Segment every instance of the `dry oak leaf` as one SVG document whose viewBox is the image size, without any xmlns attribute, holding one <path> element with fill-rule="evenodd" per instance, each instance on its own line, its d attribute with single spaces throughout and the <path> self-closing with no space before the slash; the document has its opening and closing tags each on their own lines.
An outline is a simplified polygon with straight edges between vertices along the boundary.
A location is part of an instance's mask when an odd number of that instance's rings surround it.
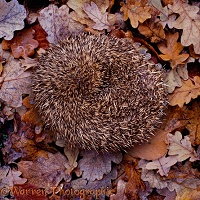
<svg viewBox="0 0 200 200">
<path fill-rule="evenodd" d="M 174 1 L 173 5 L 168 5 L 168 6 L 174 13 L 178 13 L 180 15 L 176 20 L 174 24 L 174 27 L 178 29 L 183 29 L 183 32 L 181 38 L 181 42 L 183 46 L 188 46 L 192 44 L 194 45 L 194 49 L 195 53 L 200 54 L 200 36 L 199 38 L 200 32 L 200 17 L 197 13 L 199 12 L 199 8 L 196 6 L 192 6 L 182 0 L 174 0 Z"/>
<path fill-rule="evenodd" d="M 167 89 L 168 93 L 172 93 L 175 89 L 177 87 L 181 87 L 182 85 L 182 79 L 185 80 L 187 80 L 189 78 L 188 73 L 187 66 L 179 66 L 174 69 L 170 70 L 170 71 L 167 75 L 165 79 L 165 84 L 167 85 Z"/>
<path fill-rule="evenodd" d="M 99 153 L 99 154 L 95 151 L 82 151 L 80 155 L 84 157 L 79 161 L 78 166 L 83 173 L 82 176 L 83 178 L 88 180 L 90 181 L 94 181 L 95 179 L 100 180 L 102 179 L 104 174 L 108 174 L 111 170 L 111 162 L 118 164 L 120 163 L 122 159 L 122 155 L 120 152 L 116 153 Z"/>
<path fill-rule="evenodd" d="M 31 28 L 30 28 L 28 29 L 27 29 L 20 31 L 17 32 L 12 40 L 6 41 L 8 40 L 3 40 L 2 45 L 2 49 L 7 50 L 11 48 L 13 56 L 16 58 L 20 58 L 21 57 L 26 58 L 26 57 L 34 55 L 35 52 L 34 49 L 37 48 L 39 44 L 38 41 L 33 39 L 34 35 L 35 35 L 35 31 Z"/>
<path fill-rule="evenodd" d="M 27 112 L 22 115 L 21 120 L 26 122 L 29 123 L 39 126 L 42 124 L 41 120 L 33 104 L 30 103 L 30 99 L 29 96 L 23 99 L 23 105 L 30 110 L 27 111 Z"/>
<path fill-rule="evenodd" d="M 195 76 L 192 81 L 189 79 L 185 81 L 183 79 L 182 83 L 182 87 L 178 88 L 175 89 L 173 93 L 169 95 L 168 100 L 170 105 L 173 106 L 177 105 L 182 108 L 185 103 L 187 104 L 193 99 L 197 98 L 200 94 L 200 78 L 199 76 Z"/>
<path fill-rule="evenodd" d="M 91 19 L 95 22 L 95 23 L 96 24 L 91 27 L 98 30 L 102 30 L 107 29 L 107 31 L 110 31 L 111 30 L 111 26 L 109 22 L 108 21 L 108 12 L 106 12 L 103 14 L 102 14 L 97 6 L 94 2 L 91 2 L 91 6 L 90 4 L 85 4 L 84 8 L 83 9 L 85 12 L 89 17 Z"/>
<path fill-rule="evenodd" d="M 139 32 L 149 38 L 150 38 L 151 42 L 156 43 L 157 43 L 163 40 L 164 38 L 165 40 L 165 34 L 162 26 L 159 22 L 155 23 L 154 21 L 150 20 L 149 20 L 145 22 L 144 23 L 139 25 L 138 28 Z"/>
<path fill-rule="evenodd" d="M 73 20 L 74 20 L 82 24 L 85 24 L 90 27 L 92 26 L 94 22 L 90 19 L 89 19 L 87 14 L 85 13 L 83 9 L 85 4 L 91 3 L 90 2 L 90 0 L 69 0 L 67 3 L 68 6 L 73 10 L 70 14 Z M 100 7 L 99 7 L 100 9 L 102 8 Z M 101 12 L 103 12 L 102 9 Z"/>
<path fill-rule="evenodd" d="M 84 27 L 83 25 L 78 22 L 73 20 L 69 12 L 69 7 L 66 6 L 68 5 L 64 5 L 59 8 L 55 5 L 54 4 L 50 4 L 49 6 L 41 10 L 39 13 L 40 14 L 38 18 L 39 22 L 42 27 L 46 32 L 48 34 L 47 39 L 50 43 L 52 43 L 57 44 L 60 39 L 64 39 L 66 36 L 67 35 L 71 33 L 78 33 L 83 31 Z"/>
<path fill-rule="evenodd" d="M 176 130 L 175 135 L 173 135 L 169 133 L 167 139 L 168 144 L 169 142 L 168 150 L 169 148 L 168 155 L 174 156 L 175 155 L 178 157 L 176 158 L 178 162 L 181 162 L 187 159 L 188 158 L 190 158 L 190 161 L 193 162 L 197 160 L 197 155 L 193 148 L 192 149 L 191 143 L 188 136 L 184 136 L 184 139 L 182 139 L 182 135 L 178 130 L 177 132 Z"/>
<path fill-rule="evenodd" d="M 127 163 L 124 169 L 128 178 L 128 181 L 125 187 L 125 195 L 130 199 L 139 199 L 138 194 L 141 188 L 143 190 L 145 189 L 145 185 L 143 181 L 141 179 L 140 174 L 138 170 L 136 170 L 136 168 L 135 164 L 131 163 Z"/>
<path fill-rule="evenodd" d="M 21 178 L 20 175 L 23 174 L 19 171 L 13 170 L 8 166 L 2 166 L 4 167 L 0 167 L 0 188 L 5 187 L 13 187 L 13 185 L 18 184 L 23 184 L 28 180 L 25 178 Z"/>
<path fill-rule="evenodd" d="M 24 20 L 26 17 L 26 11 L 24 7 L 25 6 L 20 5 L 17 0 L 13 0 L 9 2 L 7 2 L 4 0 L 0 0 L 0 38 L 5 37 L 6 40 L 10 40 L 14 37 L 13 36 L 15 30 L 20 30 L 24 28 Z"/>
<path fill-rule="evenodd" d="M 54 154 L 47 152 L 46 153 L 47 156 L 41 156 L 35 157 L 37 158 L 32 161 L 21 161 L 18 163 L 18 167 L 21 172 L 22 172 L 23 176 L 24 177 L 28 179 L 29 183 L 33 185 L 41 188 L 45 188 L 45 189 L 47 193 L 51 193 L 52 191 L 52 187 L 57 187 L 61 180 L 63 179 L 69 182 L 70 176 L 66 171 L 68 167 L 68 162 L 66 158 L 62 154 L 58 152 Z"/>
<path fill-rule="evenodd" d="M 125 194 L 125 188 L 127 183 L 125 181 L 121 180 L 119 180 L 117 184 L 117 193 L 115 194 L 110 195 L 110 200 L 120 200 L 118 199 L 123 200 L 128 200 L 128 199 Z"/>
<path fill-rule="evenodd" d="M 185 117 L 187 118 L 189 122 L 186 126 L 186 127 L 189 131 L 190 134 L 189 135 L 190 140 L 192 144 L 192 145 L 196 146 L 194 145 L 200 145 L 200 123 L 199 125 L 200 119 L 200 103 L 198 102 L 194 102 L 191 106 L 191 108 L 189 108 L 186 110 Z"/>
<path fill-rule="evenodd" d="M 146 19 L 151 18 L 151 8 L 148 6 L 144 6 L 140 4 L 142 4 L 141 1 L 136 0 L 133 5 L 130 0 L 126 4 L 122 2 L 119 4 L 123 7 L 119 8 L 121 9 L 119 10 L 123 12 L 123 18 L 125 22 L 129 17 L 132 26 L 133 28 L 137 28 L 139 24 L 139 22 L 143 23 Z"/>
<path fill-rule="evenodd" d="M 29 71 L 25 71 L 25 69 L 21 67 L 21 65 L 20 61 L 15 59 L 10 55 L 9 59 L 8 59 L 3 71 L 2 75 L 0 78 L 0 98 L 6 102 L 8 106 L 15 107 L 20 107 L 22 104 L 22 94 L 29 94 L 31 90 L 30 83 L 31 85 L 31 74 Z"/>
<path fill-rule="evenodd" d="M 151 162 L 147 163 L 146 168 L 149 170 L 154 169 L 158 169 L 157 173 L 158 172 L 161 176 L 167 176 L 169 171 L 172 165 L 173 166 L 176 162 L 177 164 L 177 156 L 170 156 L 166 157 L 166 155 L 165 155 L 160 158 Z"/>
<path fill-rule="evenodd" d="M 183 49 L 184 48 L 180 42 L 177 42 L 177 41 L 179 37 L 179 33 L 177 32 L 174 34 L 173 34 L 169 32 L 166 35 L 166 44 L 165 42 L 158 44 L 158 46 L 159 50 L 164 54 L 159 55 L 161 59 L 165 60 L 166 61 L 170 61 L 172 69 L 173 67 L 174 69 L 177 65 L 181 64 L 185 64 L 184 63 L 189 56 L 189 54 L 180 54 Z"/>
</svg>

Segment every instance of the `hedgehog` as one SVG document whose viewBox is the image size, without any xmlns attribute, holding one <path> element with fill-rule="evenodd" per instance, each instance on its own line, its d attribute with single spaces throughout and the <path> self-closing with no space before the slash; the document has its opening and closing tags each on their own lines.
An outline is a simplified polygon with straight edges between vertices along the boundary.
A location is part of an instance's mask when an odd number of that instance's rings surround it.
<svg viewBox="0 0 200 200">
<path fill-rule="evenodd" d="M 39 63 L 34 70 L 32 87 L 35 100 L 35 105 L 46 127 L 52 131 L 57 139 L 62 139 L 72 148 L 95 150 L 98 152 L 102 152 L 126 150 L 136 144 L 141 144 L 151 138 L 162 122 L 162 118 L 165 113 L 166 103 L 166 98 L 165 85 L 163 81 L 163 70 L 157 70 L 154 64 L 146 60 L 142 54 L 137 51 L 137 48 L 130 39 L 113 37 L 105 35 L 96 36 L 84 33 L 79 35 L 72 35 L 57 44 L 50 46 L 38 59 Z"/>
</svg>

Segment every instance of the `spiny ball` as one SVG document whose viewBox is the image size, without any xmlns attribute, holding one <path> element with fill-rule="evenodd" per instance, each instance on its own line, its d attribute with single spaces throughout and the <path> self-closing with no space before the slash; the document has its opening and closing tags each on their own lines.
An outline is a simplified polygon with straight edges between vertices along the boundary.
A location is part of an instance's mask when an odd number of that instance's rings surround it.
<svg viewBox="0 0 200 200">
<path fill-rule="evenodd" d="M 82 149 L 94 149 L 97 151 L 116 151 L 122 149 L 124 150 L 136 144 L 146 141 L 154 134 L 156 129 L 161 122 L 165 107 L 166 94 L 161 71 L 157 71 L 154 65 L 144 59 L 130 40 L 126 39 L 121 39 L 104 35 L 96 36 L 85 34 L 71 36 L 55 45 L 48 48 L 45 53 L 39 57 L 39 63 L 34 71 L 32 88 L 35 98 L 36 106 L 46 126 L 50 128 L 58 138 L 62 138 L 72 147 L 78 147 Z"/>
</svg>

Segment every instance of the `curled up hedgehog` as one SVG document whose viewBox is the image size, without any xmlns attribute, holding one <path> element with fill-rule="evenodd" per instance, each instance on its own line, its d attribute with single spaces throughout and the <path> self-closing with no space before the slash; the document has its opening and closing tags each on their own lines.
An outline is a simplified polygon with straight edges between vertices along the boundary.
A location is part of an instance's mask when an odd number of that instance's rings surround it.
<svg viewBox="0 0 200 200">
<path fill-rule="evenodd" d="M 162 121 L 162 117 L 165 110 L 166 93 L 163 81 L 162 71 L 156 70 L 154 65 L 145 59 L 137 50 L 132 41 L 125 39 L 121 39 L 104 35 L 96 36 L 85 34 L 75 36 L 71 36 L 46 50 L 46 52 L 39 57 L 39 63 L 34 71 L 32 88 L 35 98 L 36 106 L 46 126 L 50 128 L 58 138 L 63 138 L 72 147 L 78 147 L 82 149 L 94 149 L 99 152 L 123 150 L 148 140 L 154 133 L 156 129 Z"/>
</svg>

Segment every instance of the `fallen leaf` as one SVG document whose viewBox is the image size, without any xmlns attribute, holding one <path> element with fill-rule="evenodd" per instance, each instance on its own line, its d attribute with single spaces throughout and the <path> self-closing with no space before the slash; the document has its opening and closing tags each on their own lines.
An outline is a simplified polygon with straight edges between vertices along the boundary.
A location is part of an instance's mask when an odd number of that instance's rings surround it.
<svg viewBox="0 0 200 200">
<path fill-rule="evenodd" d="M 159 158 L 165 154 L 166 154 L 167 150 L 165 141 L 167 133 L 166 131 L 159 130 L 151 140 L 148 141 L 150 142 L 146 142 L 141 145 L 136 145 L 128 150 L 127 153 L 127 155 L 133 157 L 138 157 L 147 160 L 154 160 Z M 126 154 L 125 155 L 126 157 Z"/>
<path fill-rule="evenodd" d="M 126 21 L 129 17 L 132 26 L 133 28 L 137 28 L 139 24 L 139 22 L 143 23 L 146 19 L 151 18 L 151 14 L 150 12 L 151 8 L 149 6 L 145 6 L 145 8 L 142 4 L 141 1 L 136 0 L 134 4 L 131 4 L 131 1 L 129 0 L 126 4 L 122 2 L 120 4 L 121 6 L 120 11 L 122 11 L 124 16 L 124 21 Z"/>
<path fill-rule="evenodd" d="M 167 176 L 169 171 L 172 165 L 173 166 L 176 162 L 177 164 L 177 156 L 172 156 L 166 157 L 166 155 L 165 155 L 160 158 L 156 160 L 154 160 L 151 162 L 147 163 L 146 168 L 149 170 L 154 169 L 158 169 L 158 173 L 162 176 Z"/>
<path fill-rule="evenodd" d="M 135 169 L 135 164 L 131 163 L 128 164 L 127 163 L 124 169 L 128 178 L 128 182 L 126 183 L 125 190 L 125 194 L 128 198 L 129 199 L 139 199 L 138 194 L 141 189 L 144 190 L 145 188 L 144 182 L 141 180 L 139 171 Z"/>
<path fill-rule="evenodd" d="M 82 178 L 82 177 L 71 181 L 71 187 L 75 190 L 80 190 L 84 188 L 86 194 L 88 199 L 91 193 L 87 191 L 97 191 L 90 196 L 92 196 L 96 199 L 104 199 L 106 195 L 107 196 L 110 196 L 111 190 L 108 189 L 112 187 L 112 181 L 116 179 L 117 177 L 117 168 L 115 165 L 111 171 L 111 172 L 103 176 L 103 177 L 101 180 L 89 181 L 86 179 Z"/>
<path fill-rule="evenodd" d="M 79 150 L 77 149 L 72 149 L 70 148 L 66 145 L 64 149 L 64 152 L 67 158 L 68 158 L 69 166 L 71 167 L 68 167 L 68 171 L 69 169 L 68 173 L 70 173 L 74 170 L 73 169 L 77 167 L 78 163 L 77 164 L 77 159 L 79 154 Z"/>
<path fill-rule="evenodd" d="M 66 173 L 66 170 L 68 166 L 68 162 L 66 158 L 60 153 L 58 152 L 54 154 L 47 152 L 47 157 L 41 156 L 36 157 L 36 159 L 32 161 L 21 161 L 18 163 L 18 167 L 21 172 L 22 172 L 23 176 L 27 178 L 30 184 L 40 188 L 45 188 L 45 189 L 48 194 L 52 192 L 52 187 L 57 187 L 61 180 L 64 179 L 67 181 L 71 180 L 70 179 L 70 175 Z"/>
<path fill-rule="evenodd" d="M 161 21 L 166 20 L 168 16 L 168 10 L 167 6 L 163 7 L 161 1 L 162 0 L 151 0 L 149 1 L 152 5 L 151 6 L 158 11 L 159 11 L 160 14 L 159 14 Z"/>
<path fill-rule="evenodd" d="M 89 17 L 91 19 L 95 22 L 95 25 L 91 26 L 95 29 L 100 30 L 108 29 L 106 30 L 109 31 L 111 30 L 111 26 L 108 21 L 108 12 L 106 12 L 103 14 L 102 14 L 97 6 L 94 2 L 91 2 L 91 6 L 90 4 L 85 4 L 84 8 L 83 9 L 85 12 Z"/>
<path fill-rule="evenodd" d="M 181 42 L 183 46 L 188 46 L 192 44 L 194 45 L 194 49 L 195 53 L 200 54 L 200 36 L 199 38 L 200 32 L 200 25 L 199 16 L 197 13 L 199 12 L 199 8 L 196 6 L 189 5 L 187 2 L 183 2 L 182 0 L 174 0 L 174 1 L 173 5 L 168 5 L 169 8 L 174 12 L 179 14 L 179 16 L 176 20 L 174 24 L 174 27 L 178 29 L 183 29 L 183 32 L 181 38 Z"/>
<path fill-rule="evenodd" d="M 27 97 L 23 99 L 23 105 L 30 110 L 27 111 L 27 112 L 22 115 L 21 120 L 26 122 L 29 123 L 39 126 L 42 124 L 41 119 L 38 114 L 34 106 L 34 104 L 30 104 L 30 99 L 31 98 Z"/>
<path fill-rule="evenodd" d="M 177 105 L 181 107 L 186 103 L 187 104 L 193 99 L 197 98 L 200 94 L 200 77 L 196 76 L 192 79 L 194 80 L 189 79 L 185 81 L 183 79 L 182 82 L 182 87 L 180 88 L 176 88 L 173 93 L 169 95 L 168 100 L 170 105 L 173 106 Z"/>
<path fill-rule="evenodd" d="M 184 54 L 186 53 L 180 54 L 183 49 L 183 47 L 181 43 L 177 41 L 179 37 L 179 33 L 177 32 L 174 34 L 173 34 L 169 32 L 166 35 L 166 42 L 160 43 L 158 45 L 159 50 L 164 53 L 159 55 L 161 59 L 163 59 L 165 61 L 170 61 L 172 69 L 176 67 L 176 66 L 180 64 L 184 64 L 184 62 L 189 56 L 189 54 Z"/>
<path fill-rule="evenodd" d="M 21 57 L 25 58 L 29 56 L 31 56 L 35 53 L 34 49 L 37 48 L 39 43 L 35 40 L 33 39 L 35 32 L 32 28 L 28 28 L 30 29 L 25 29 L 21 31 L 18 31 L 15 35 L 13 39 L 8 41 L 7 40 L 3 40 L 2 43 L 2 49 L 7 50 L 11 48 L 12 53 L 15 58 L 19 58 Z"/>
<path fill-rule="evenodd" d="M 185 112 L 185 118 L 187 118 L 189 122 L 186 126 L 186 127 L 189 131 L 189 137 L 192 144 L 192 145 L 197 146 L 195 145 L 200 145 L 200 128 L 199 124 L 200 118 L 200 103 L 195 101 L 189 108 L 188 106 Z"/>
<path fill-rule="evenodd" d="M 146 142 L 141 145 L 136 145 L 128 150 L 126 154 L 124 155 L 124 159 L 128 156 L 127 160 L 131 160 L 131 158 L 138 157 L 142 159 L 149 160 L 155 160 L 161 157 L 166 154 L 168 150 L 167 149 L 166 138 L 168 133 L 177 130 L 183 129 L 188 123 L 188 119 L 186 119 L 185 114 L 185 108 L 182 109 L 177 106 L 175 107 L 169 107 L 166 114 L 166 118 L 167 119 L 163 118 L 163 123 L 161 127 L 157 131 L 155 135 L 148 141 L 150 142 Z"/>
<path fill-rule="evenodd" d="M 196 190 L 193 190 L 191 189 L 186 188 L 177 193 L 176 199 L 179 200 L 199 200 L 200 198 L 199 199 L 200 195 L 200 191 Z"/>
<path fill-rule="evenodd" d="M 10 191 L 10 187 L 12 187 L 16 184 L 23 184 L 28 180 L 25 178 L 21 178 L 20 175 L 23 174 L 19 171 L 13 170 L 8 166 L 4 165 L 3 167 L 0 167 L 0 187 L 1 193 L 0 195 L 5 196 L 7 196 L 8 195 Z"/>
<path fill-rule="evenodd" d="M 177 17 L 177 14 L 176 14 L 172 13 L 174 14 L 169 15 L 167 19 L 163 21 L 160 21 L 160 25 L 161 23 L 164 29 L 167 24 L 168 26 L 171 30 L 174 26 L 175 21 Z"/>
<path fill-rule="evenodd" d="M 4 37 L 6 40 L 10 40 L 14 37 L 13 36 L 15 30 L 20 30 L 24 28 L 24 20 L 26 17 L 26 11 L 24 7 L 25 6 L 20 5 L 17 0 L 13 0 L 9 2 L 7 2 L 4 0 L 0 0 L 0 38 Z"/>
<path fill-rule="evenodd" d="M 142 25 L 141 23 L 138 27 L 139 32 L 149 38 L 150 38 L 151 42 L 153 43 L 157 43 L 164 40 L 162 39 L 165 39 L 165 34 L 162 26 L 158 21 L 156 24 L 154 20 L 147 20 L 149 21 L 145 21 Z"/>
<path fill-rule="evenodd" d="M 99 153 L 98 155 L 96 151 L 84 151 L 80 154 L 84 157 L 79 161 L 78 166 L 82 172 L 83 171 L 82 177 L 90 181 L 94 181 L 95 179 L 100 180 L 102 179 L 104 174 L 108 174 L 111 170 L 111 162 L 117 163 L 118 165 L 121 161 L 122 159 L 122 155 L 120 152 L 113 154 L 115 153 Z"/>
<path fill-rule="evenodd" d="M 35 38 L 34 36 L 35 40 L 37 40 L 39 42 L 39 46 L 37 47 L 41 48 L 46 49 L 49 47 L 49 43 L 46 38 L 48 35 L 41 26 L 42 25 L 39 24 L 35 25 L 31 28 L 35 30 Z"/>
<path fill-rule="evenodd" d="M 110 200 L 120 200 L 118 199 L 123 200 L 128 200 L 128 199 L 125 194 L 124 191 L 125 193 L 126 182 L 122 180 L 119 180 L 117 184 L 117 193 L 115 194 L 110 195 Z"/>
<path fill-rule="evenodd" d="M 190 161 L 193 162 L 197 160 L 197 155 L 193 148 L 192 149 L 191 143 L 188 136 L 184 136 L 184 139 L 182 139 L 182 135 L 178 130 L 177 132 L 176 130 L 175 135 L 173 135 L 169 133 L 167 139 L 168 144 L 169 142 L 168 150 L 169 148 L 168 155 L 174 156 L 174 155 L 178 156 L 176 158 L 178 162 L 181 162 L 187 159 L 188 158 L 190 158 Z"/>
<path fill-rule="evenodd" d="M 83 9 L 85 4 L 89 4 L 90 2 L 90 0 L 69 0 L 67 3 L 68 6 L 73 10 L 70 14 L 73 20 L 74 20 L 82 24 L 86 24 L 88 27 L 92 27 L 93 24 L 94 26 L 94 23 L 88 16 L 84 11 Z M 100 9 L 102 8 L 100 7 L 99 7 Z M 102 10 L 101 11 L 102 13 Z"/>
<path fill-rule="evenodd" d="M 167 75 L 165 79 L 165 84 L 167 85 L 167 89 L 168 93 L 172 93 L 175 89 L 176 87 L 180 87 L 182 86 L 182 82 L 181 78 L 183 78 L 183 80 L 187 80 L 189 78 L 188 73 L 187 66 L 179 66 L 174 69 L 170 70 L 170 71 Z"/>
<path fill-rule="evenodd" d="M 83 31 L 84 30 L 84 26 L 78 22 L 72 19 L 72 18 L 69 12 L 69 7 L 68 9 L 67 5 L 64 5 L 59 8 L 55 5 L 54 4 L 50 4 L 49 6 L 43 9 L 39 12 L 40 16 L 38 18 L 39 22 L 42 27 L 46 32 L 48 34 L 47 39 L 50 43 L 54 43 L 55 44 L 59 42 L 57 41 L 64 38 L 71 33 L 78 33 Z"/>
<path fill-rule="evenodd" d="M 0 82 L 1 86 L 0 89 L 0 98 L 6 102 L 8 106 L 15 107 L 20 107 L 22 104 L 22 94 L 29 94 L 31 90 L 30 88 L 31 78 L 31 74 L 29 71 L 25 71 L 25 69 L 21 67 L 21 63 L 20 61 L 15 59 L 10 55 L 8 62 L 4 65 L 4 69 L 1 77 L 0 78 Z"/>
</svg>

